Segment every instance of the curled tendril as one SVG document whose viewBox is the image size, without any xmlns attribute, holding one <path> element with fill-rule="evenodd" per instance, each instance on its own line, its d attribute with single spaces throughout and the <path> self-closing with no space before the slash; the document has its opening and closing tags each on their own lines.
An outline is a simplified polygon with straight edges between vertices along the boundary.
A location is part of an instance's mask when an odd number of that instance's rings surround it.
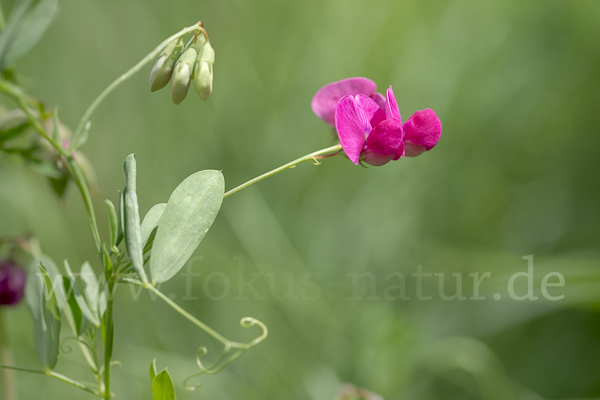
<svg viewBox="0 0 600 400">
<path fill-rule="evenodd" d="M 189 385 L 190 381 L 204 374 L 213 375 L 218 373 L 248 350 L 263 341 L 268 335 L 268 330 L 265 324 L 255 318 L 245 317 L 240 320 L 240 325 L 244 328 L 250 328 L 254 326 L 259 326 L 262 331 L 261 335 L 247 343 L 231 342 L 229 341 L 224 343 L 224 347 L 220 355 L 217 360 L 207 367 L 202 363 L 202 358 L 207 355 L 208 349 L 204 346 L 199 348 L 196 354 L 196 361 L 199 371 L 191 375 L 184 380 L 183 385 L 187 390 L 194 391 L 201 387 L 202 383 L 194 385 Z M 235 349 L 232 353 L 232 349 Z"/>
<path fill-rule="evenodd" d="M 65 354 L 68 354 L 72 352 L 72 347 L 66 345 L 66 342 L 70 340 L 74 340 L 87 347 L 89 350 L 94 351 L 93 349 L 88 343 L 81 339 L 77 337 L 66 337 L 62 342 L 60 347 L 61 351 Z"/>
</svg>

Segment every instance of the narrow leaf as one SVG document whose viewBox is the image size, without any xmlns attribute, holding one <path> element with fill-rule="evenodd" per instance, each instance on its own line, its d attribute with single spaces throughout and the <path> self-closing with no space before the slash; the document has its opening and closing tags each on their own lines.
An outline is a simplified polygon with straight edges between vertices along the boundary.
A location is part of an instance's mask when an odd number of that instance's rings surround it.
<svg viewBox="0 0 600 400">
<path fill-rule="evenodd" d="M 142 281 L 147 282 L 146 274 L 144 270 L 143 247 L 140 224 L 139 209 L 136 191 L 136 163 L 134 155 L 130 154 L 126 159 L 124 167 L 127 181 L 125 195 L 125 236 L 127 251 L 133 267 Z"/>
<path fill-rule="evenodd" d="M 114 204 L 110 200 L 106 199 L 105 202 L 107 208 L 109 224 L 110 238 L 111 250 L 114 252 L 118 252 L 117 246 L 117 242 L 119 233 L 119 229 L 117 213 Z"/>
<path fill-rule="evenodd" d="M 125 211 L 124 198 L 125 189 L 123 192 L 119 192 L 119 199 L 117 211 L 118 225 L 118 235 L 116 243 L 116 247 L 120 244 L 124 237 L 125 231 Z"/>
<path fill-rule="evenodd" d="M 185 179 L 172 193 L 160 221 L 154 242 L 150 262 L 150 271 L 153 284 L 166 281 L 173 277 L 184 265 L 196 249 L 214 222 L 222 203 L 224 190 L 224 179 L 221 171 L 207 170 L 198 172 Z"/>
<path fill-rule="evenodd" d="M 152 383 L 153 396 L 154 400 L 175 400 L 175 389 L 170 375 L 167 370 L 162 370 L 154 379 Z"/>
</svg>

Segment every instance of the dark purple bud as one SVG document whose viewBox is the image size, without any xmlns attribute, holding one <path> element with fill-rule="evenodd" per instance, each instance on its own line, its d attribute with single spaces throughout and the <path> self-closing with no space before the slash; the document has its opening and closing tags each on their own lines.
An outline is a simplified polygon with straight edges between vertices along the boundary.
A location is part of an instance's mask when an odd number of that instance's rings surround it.
<svg viewBox="0 0 600 400">
<path fill-rule="evenodd" d="M 0 261 L 0 306 L 4 306 L 6 305 L 10 306 L 18 304 L 24 296 L 24 291 L 26 279 L 26 273 L 24 269 L 18 266 L 10 260 Z"/>
</svg>

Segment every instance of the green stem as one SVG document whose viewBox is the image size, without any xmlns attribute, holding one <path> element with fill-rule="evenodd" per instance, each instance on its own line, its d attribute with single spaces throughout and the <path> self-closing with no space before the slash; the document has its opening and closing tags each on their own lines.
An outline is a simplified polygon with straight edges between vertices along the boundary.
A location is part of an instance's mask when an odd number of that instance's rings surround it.
<svg viewBox="0 0 600 400">
<path fill-rule="evenodd" d="M 9 365 L 13 364 L 12 353 L 6 332 L 4 320 L 4 310 L 0 307 L 0 363 Z M 18 398 L 15 373 L 9 369 L 3 369 L 1 379 L 3 390 L 3 400 L 17 400 Z"/>
<path fill-rule="evenodd" d="M 39 374 L 48 376 L 66 383 L 70 385 L 95 395 L 95 396 L 99 396 L 98 392 L 92 388 L 84 384 L 79 382 L 60 374 L 56 373 L 52 371 L 39 370 L 21 367 L 0 364 L 0 368 L 7 370 L 10 370 L 24 372 Z"/>
<path fill-rule="evenodd" d="M 113 329 L 113 290 L 114 284 L 111 278 L 108 284 L 108 290 L 106 315 L 105 328 L 106 331 L 104 348 L 105 352 L 104 357 L 104 366 L 103 375 L 104 385 L 103 392 L 105 400 L 111 400 L 111 364 L 114 334 Z"/>
<path fill-rule="evenodd" d="M 316 160 L 320 157 L 326 156 L 332 153 L 337 154 L 342 148 L 341 144 L 337 144 L 337 145 L 326 148 L 309 154 L 299 158 L 284 165 L 268 172 L 248 181 L 247 182 L 232 189 L 225 193 L 223 197 L 225 198 L 245 188 L 266 178 L 274 175 L 282 171 L 292 168 L 301 163 L 312 160 Z"/>
<path fill-rule="evenodd" d="M 155 59 L 160 53 L 170 42 L 187 33 L 200 30 L 201 31 L 205 31 L 197 24 L 190 27 L 185 28 L 165 40 L 134 66 L 114 81 L 100 93 L 97 98 L 93 101 L 84 114 L 78 124 L 71 142 L 71 146 L 77 143 L 79 138 L 83 132 L 87 123 L 95 110 L 101 103 L 112 91 L 139 71 L 147 64 Z"/>
<path fill-rule="evenodd" d="M 222 343 L 226 345 L 233 343 L 227 339 L 217 332 L 202 322 L 197 319 L 189 313 L 182 308 L 176 303 L 153 286 L 149 285 L 145 285 L 140 281 L 132 279 L 126 278 L 121 278 L 120 281 L 126 283 L 128 283 L 144 287 L 155 294 L 164 301 L 176 311 L 195 325 L 209 334 Z"/>
</svg>

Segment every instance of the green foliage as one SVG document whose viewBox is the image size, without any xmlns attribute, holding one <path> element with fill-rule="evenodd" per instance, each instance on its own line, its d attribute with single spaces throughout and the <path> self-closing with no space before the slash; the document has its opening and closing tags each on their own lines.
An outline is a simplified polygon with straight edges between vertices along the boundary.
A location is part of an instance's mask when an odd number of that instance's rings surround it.
<svg viewBox="0 0 600 400">
<path fill-rule="evenodd" d="M 146 283 L 146 275 L 144 270 L 143 247 L 141 232 L 138 201 L 136 190 L 136 163 L 134 155 L 130 154 L 125 161 L 125 171 L 127 182 L 124 199 L 125 221 L 125 236 L 127 251 L 133 267 L 142 281 Z"/>
<path fill-rule="evenodd" d="M 50 25 L 58 10 L 58 0 L 22 0 L 16 2 L 15 6 L 3 29 L 0 33 L 0 71 L 3 71 L 12 66 L 23 56 L 29 52 L 40 40 Z"/>
<path fill-rule="evenodd" d="M 143 221 L 141 225 L 141 229 L 142 243 L 146 245 L 152 233 L 157 227 L 167 205 L 166 203 L 159 203 L 152 207 L 145 216 Z"/>
<path fill-rule="evenodd" d="M 192 255 L 212 225 L 221 206 L 224 192 L 224 178 L 220 171 L 205 170 L 195 173 L 184 180 L 172 193 L 161 217 L 153 246 L 152 255 L 150 262 L 150 272 L 153 283 L 165 282 L 174 276 L 184 265 Z"/>
<path fill-rule="evenodd" d="M 33 264 L 30 269 L 26 290 L 26 297 L 28 306 L 34 322 L 35 342 L 39 359 L 42 364 L 45 368 L 50 370 L 54 368 L 58 360 L 59 351 L 61 320 L 61 310 L 59 305 L 58 294 L 53 286 L 53 282 L 57 284 L 57 289 L 62 289 L 62 281 L 56 270 L 56 268 L 51 261 L 45 259 L 45 265 L 41 263 Z M 53 278 L 57 277 L 60 279 L 51 279 L 48 270 Z"/>
<path fill-rule="evenodd" d="M 169 373 L 166 369 L 157 374 L 155 370 L 152 369 L 155 366 L 154 361 L 151 365 L 151 377 L 152 377 L 152 373 L 156 374 L 152 380 L 152 384 L 153 400 L 175 400 L 175 389 L 171 377 Z"/>
</svg>

